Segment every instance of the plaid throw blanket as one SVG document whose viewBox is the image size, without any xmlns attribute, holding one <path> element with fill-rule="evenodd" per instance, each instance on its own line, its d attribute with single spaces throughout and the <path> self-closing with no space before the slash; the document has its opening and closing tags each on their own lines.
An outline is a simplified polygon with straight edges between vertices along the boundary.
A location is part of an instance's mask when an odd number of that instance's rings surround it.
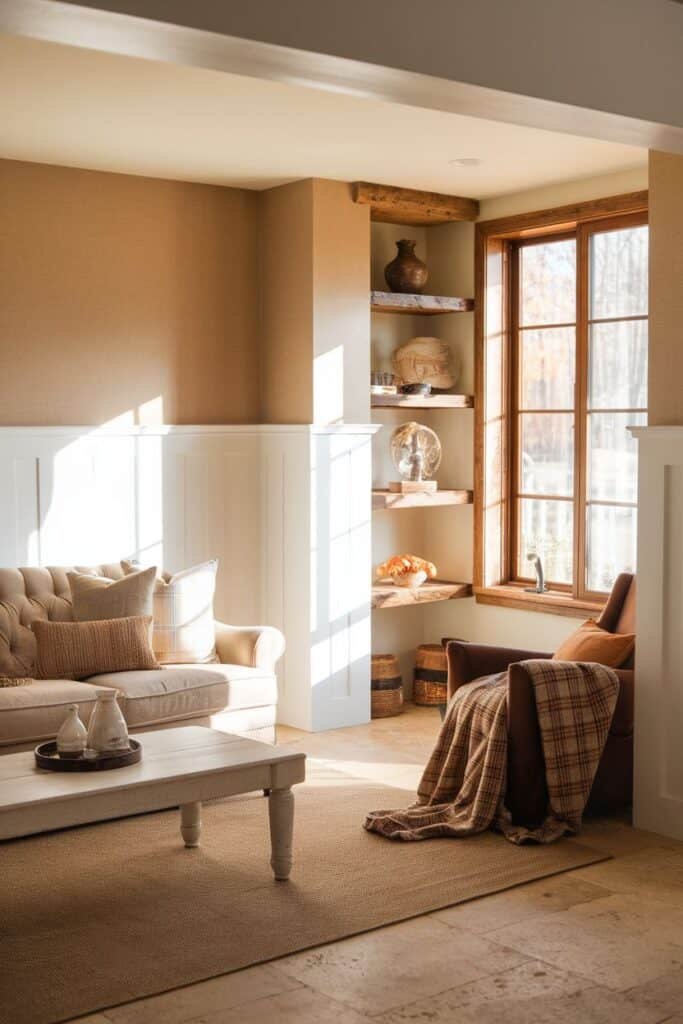
<svg viewBox="0 0 683 1024">
<path fill-rule="evenodd" d="M 436 744 L 418 788 L 418 803 L 405 810 L 376 810 L 368 815 L 363 827 L 393 839 L 418 840 L 441 836 L 468 836 L 492 827 L 501 831 L 510 841 L 547 843 L 580 829 L 581 819 L 609 730 L 618 694 L 619 683 L 617 673 L 601 665 L 547 660 L 532 660 L 523 662 L 533 684 L 545 764 L 549 804 L 546 820 L 535 830 L 513 825 L 504 804 L 507 761 L 507 672 L 485 677 L 459 688 L 450 703 Z"/>
</svg>

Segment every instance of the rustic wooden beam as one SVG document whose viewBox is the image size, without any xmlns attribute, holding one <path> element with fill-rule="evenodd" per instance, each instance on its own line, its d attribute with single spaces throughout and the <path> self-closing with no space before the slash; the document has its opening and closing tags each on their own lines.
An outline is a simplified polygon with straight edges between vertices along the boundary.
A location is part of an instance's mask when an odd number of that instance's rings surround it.
<svg viewBox="0 0 683 1024">
<path fill-rule="evenodd" d="M 416 226 L 442 224 L 453 221 L 475 221 L 479 214 L 479 204 L 477 200 L 438 193 L 364 182 L 355 182 L 352 186 L 352 194 L 354 202 L 371 206 L 371 220 Z"/>
</svg>

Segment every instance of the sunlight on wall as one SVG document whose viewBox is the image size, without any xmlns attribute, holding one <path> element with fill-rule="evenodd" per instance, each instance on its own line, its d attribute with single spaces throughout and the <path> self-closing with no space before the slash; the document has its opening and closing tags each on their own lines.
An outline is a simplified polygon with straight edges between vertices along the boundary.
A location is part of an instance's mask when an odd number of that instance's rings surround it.
<svg viewBox="0 0 683 1024">
<path fill-rule="evenodd" d="M 72 437 L 55 435 L 53 453 L 41 454 L 37 459 L 36 501 L 37 523 L 27 536 L 25 564 L 62 565 L 89 565 L 115 561 L 127 557 L 137 557 L 149 564 L 163 565 L 163 540 L 164 526 L 163 505 L 162 438 L 161 434 L 139 435 L 136 425 L 160 425 L 163 421 L 163 398 L 158 396 L 140 406 L 123 412 L 108 422 Z"/>
<path fill-rule="evenodd" d="M 341 345 L 315 357 L 313 369 L 314 405 L 313 422 L 319 424 L 330 424 L 343 422 L 344 414 L 344 347 Z"/>
<path fill-rule="evenodd" d="M 318 691 L 314 702 L 328 703 L 332 701 L 350 699 L 357 678 L 366 672 L 370 646 L 369 583 L 367 569 L 369 564 L 371 536 L 369 490 L 371 450 L 370 438 L 332 432 L 313 436 L 311 445 L 311 686 Z"/>
<path fill-rule="evenodd" d="M 159 426 L 164 423 L 164 419 L 163 396 L 160 395 L 155 398 L 148 401 L 138 406 L 136 418 L 136 422 L 141 425 Z"/>
</svg>

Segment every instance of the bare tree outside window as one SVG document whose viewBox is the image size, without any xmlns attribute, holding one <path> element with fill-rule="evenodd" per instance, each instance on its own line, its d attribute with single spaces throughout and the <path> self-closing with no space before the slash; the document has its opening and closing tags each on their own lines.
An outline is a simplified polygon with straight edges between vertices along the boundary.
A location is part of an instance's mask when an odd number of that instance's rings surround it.
<svg viewBox="0 0 683 1024">
<path fill-rule="evenodd" d="M 579 229 L 555 238 L 526 239 L 514 248 L 513 344 L 516 373 L 512 397 L 514 563 L 512 568 L 518 579 L 528 577 L 527 555 L 533 551 L 541 556 L 549 582 L 584 592 L 607 592 L 619 572 L 635 569 L 637 449 L 627 427 L 646 423 L 648 256 L 648 226 L 610 227 L 589 226 L 582 237 Z"/>
</svg>

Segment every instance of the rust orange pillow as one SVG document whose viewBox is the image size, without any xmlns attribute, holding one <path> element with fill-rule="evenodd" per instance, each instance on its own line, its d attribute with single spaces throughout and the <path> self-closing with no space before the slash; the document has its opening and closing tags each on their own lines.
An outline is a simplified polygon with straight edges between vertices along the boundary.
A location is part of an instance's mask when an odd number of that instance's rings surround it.
<svg viewBox="0 0 683 1024">
<path fill-rule="evenodd" d="M 564 641 L 553 656 L 553 660 L 595 662 L 613 668 L 617 668 L 624 664 L 633 652 L 635 644 L 635 634 L 613 634 L 599 627 L 595 620 L 589 619 Z"/>
</svg>

